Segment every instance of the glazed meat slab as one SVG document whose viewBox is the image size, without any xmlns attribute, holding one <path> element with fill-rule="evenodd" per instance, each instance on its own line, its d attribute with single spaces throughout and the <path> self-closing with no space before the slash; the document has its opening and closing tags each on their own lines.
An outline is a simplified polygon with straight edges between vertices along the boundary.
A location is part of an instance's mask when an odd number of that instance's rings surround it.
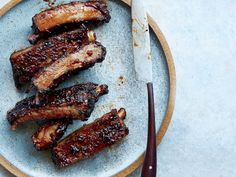
<svg viewBox="0 0 236 177">
<path fill-rule="evenodd" d="M 98 100 L 99 97 L 107 93 L 108 93 L 108 85 L 99 85 L 92 83 L 87 83 L 85 84 L 79 84 L 71 87 L 53 91 L 49 92 L 41 93 L 36 96 L 29 97 L 17 103 L 14 108 L 7 113 L 7 118 L 13 130 L 15 130 L 18 124 L 20 124 L 30 120 L 40 120 L 47 119 L 45 120 L 56 119 L 72 119 L 87 120 L 94 108 L 95 104 Z"/>
<path fill-rule="evenodd" d="M 61 120 L 51 121 L 47 122 L 40 126 L 36 132 L 32 135 L 32 141 L 34 145 L 35 148 L 40 151 L 42 150 L 46 150 L 53 147 L 53 145 L 55 145 L 59 139 L 61 139 L 65 132 L 68 126 L 68 125 L 72 123 L 72 120 L 70 119 L 63 119 L 65 120 Z"/>
<path fill-rule="evenodd" d="M 40 33 L 49 32 L 65 24 L 78 23 L 90 21 L 95 22 L 109 22 L 110 18 L 109 12 L 107 8 L 107 3 L 103 0 L 92 0 L 94 1 L 80 2 L 72 2 L 67 4 L 63 4 L 49 9 L 47 9 L 37 14 L 32 18 L 33 24 L 33 28 L 35 32 L 36 33 Z"/>
<path fill-rule="evenodd" d="M 94 155 L 103 149 L 112 145 L 119 141 L 127 135 L 129 131 L 124 122 L 123 119 L 125 119 L 126 113 L 125 109 L 121 108 L 117 113 L 116 109 L 112 110 L 111 112 L 106 114 L 100 118 L 95 120 L 93 123 L 88 124 L 77 130 L 58 143 L 52 150 L 52 158 L 54 163 L 59 167 L 64 167 L 75 163 L 80 160 L 90 157 Z"/>
<path fill-rule="evenodd" d="M 15 52 L 11 55 L 10 60 L 12 67 L 13 75 L 16 87 L 20 88 L 27 83 L 33 78 L 35 74 L 47 66 L 61 58 L 77 51 L 81 47 L 82 43 L 89 41 L 95 41 L 96 38 L 94 33 L 91 31 L 89 31 L 83 24 L 79 29 L 63 33 L 59 35 L 51 37 L 44 41 L 42 41 L 35 45 Z"/>
<path fill-rule="evenodd" d="M 106 49 L 98 42 L 89 42 L 91 43 L 84 44 L 79 50 L 64 57 L 54 62 L 50 65 L 41 70 L 40 72 L 35 75 L 33 79 L 33 83 L 39 92 L 50 90 L 52 88 L 54 88 L 60 83 L 71 76 L 72 75 L 78 72 L 78 71 L 86 69 L 92 66 L 96 63 L 98 62 L 102 62 L 104 60 L 106 53 Z"/>
</svg>

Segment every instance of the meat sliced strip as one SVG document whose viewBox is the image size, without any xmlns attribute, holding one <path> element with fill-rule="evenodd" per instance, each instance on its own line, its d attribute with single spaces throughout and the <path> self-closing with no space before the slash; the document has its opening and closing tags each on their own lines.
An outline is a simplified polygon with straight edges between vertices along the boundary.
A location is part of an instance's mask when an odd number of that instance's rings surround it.
<svg viewBox="0 0 236 177">
<path fill-rule="evenodd" d="M 46 150 L 53 147 L 53 145 L 55 145 L 59 139 L 61 139 L 65 132 L 68 126 L 68 125 L 72 123 L 72 120 L 68 119 L 64 119 L 64 120 L 51 121 L 47 122 L 40 126 L 38 130 L 32 135 L 32 141 L 36 149 L 40 151 L 42 150 Z"/>
<path fill-rule="evenodd" d="M 123 120 L 126 116 L 126 111 L 122 108 L 117 112 L 116 108 L 110 112 L 106 114 L 100 118 L 95 120 L 94 122 L 86 125 L 67 136 L 67 137 L 58 143 L 52 150 L 52 159 L 55 164 L 60 167 L 64 167 L 75 163 L 80 160 L 90 157 L 94 155 L 103 149 L 112 145 L 119 141 L 126 136 L 129 132 Z"/>
<path fill-rule="evenodd" d="M 75 52 L 81 47 L 82 43 L 89 41 L 95 41 L 96 38 L 94 33 L 86 28 L 83 24 L 79 29 L 63 33 L 59 35 L 51 37 L 48 40 L 42 41 L 31 47 L 14 52 L 11 56 L 10 59 L 12 67 L 15 84 L 17 88 L 20 88 L 31 80 L 34 75 L 42 69 L 57 60 L 67 55 Z"/>
<path fill-rule="evenodd" d="M 96 40 L 95 37 L 94 32 L 93 30 L 88 30 L 86 26 L 83 24 L 69 24 L 67 25 L 66 25 L 57 29 L 56 29 L 49 33 L 34 33 L 29 36 L 28 35 L 28 40 L 30 44 L 34 45 L 41 42 L 46 40 L 51 37 L 55 36 L 60 35 L 63 33 L 71 31 L 82 30 L 86 29 L 86 31 L 85 31 L 91 41 L 95 41 Z M 94 35 L 94 36 L 89 36 L 89 34 L 90 34 Z M 94 37 L 92 38 L 89 37 Z"/>
<path fill-rule="evenodd" d="M 109 22 L 110 18 L 109 12 L 107 8 L 107 4 L 104 0 L 96 1 L 92 0 L 94 1 L 80 2 L 72 2 L 67 4 L 63 4 L 49 9 L 47 9 L 37 14 L 32 18 L 33 24 L 32 26 L 36 34 L 37 33 L 50 32 L 56 28 L 65 24 L 78 23 L 89 21 L 96 22 Z"/>
<path fill-rule="evenodd" d="M 86 69 L 92 66 L 97 62 L 100 62 L 104 60 L 106 53 L 106 49 L 98 42 L 90 42 L 90 43 L 83 45 L 79 50 L 60 59 L 56 61 L 50 65 L 46 67 L 33 78 L 33 83 L 36 88 L 40 91 L 46 91 L 57 86 L 60 83 L 67 78 L 72 74 L 76 73 L 78 71 Z"/>
<path fill-rule="evenodd" d="M 95 104 L 98 100 L 99 97 L 107 93 L 108 93 L 108 85 L 99 85 L 92 83 L 87 83 L 85 84 L 80 84 L 70 87 L 59 90 L 48 92 L 38 94 L 38 96 L 33 96 L 25 99 L 17 103 L 14 108 L 7 113 L 7 118 L 13 130 L 15 130 L 18 124 L 20 124 L 30 120 L 40 120 L 47 119 L 45 120 L 56 119 L 72 119 L 87 120 L 94 108 Z"/>
</svg>

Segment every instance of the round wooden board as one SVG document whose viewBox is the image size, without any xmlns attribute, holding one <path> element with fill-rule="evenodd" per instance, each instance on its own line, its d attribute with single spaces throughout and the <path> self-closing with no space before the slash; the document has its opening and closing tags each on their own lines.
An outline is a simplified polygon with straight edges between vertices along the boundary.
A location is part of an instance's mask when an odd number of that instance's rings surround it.
<svg viewBox="0 0 236 177">
<path fill-rule="evenodd" d="M 154 20 L 150 15 L 148 15 L 148 19 L 150 27 L 151 27 L 158 39 L 160 43 L 164 53 L 167 63 L 168 67 L 169 77 L 170 86 L 168 102 L 166 114 L 161 126 L 156 136 L 157 144 L 158 145 L 161 141 L 165 134 L 167 130 L 171 120 L 174 108 L 175 99 L 176 83 L 176 77 L 175 68 L 171 52 L 165 37 L 161 31 L 159 27 Z M 124 169 L 114 176 L 117 177 L 123 177 L 128 175 L 138 168 L 143 162 L 144 160 L 144 153 L 139 157 L 129 166 Z M 14 166 L 6 159 L 2 156 L 0 154 L 0 164 L 13 174 L 20 177 L 28 177 L 28 175 L 24 173 L 19 169 Z M 11 0 L 4 6 L 0 9 L 0 17 L 2 16 L 12 8 L 21 2 L 23 0 Z M 126 4 L 130 6 L 131 2 L 131 0 L 120 0 L 122 1 Z"/>
</svg>

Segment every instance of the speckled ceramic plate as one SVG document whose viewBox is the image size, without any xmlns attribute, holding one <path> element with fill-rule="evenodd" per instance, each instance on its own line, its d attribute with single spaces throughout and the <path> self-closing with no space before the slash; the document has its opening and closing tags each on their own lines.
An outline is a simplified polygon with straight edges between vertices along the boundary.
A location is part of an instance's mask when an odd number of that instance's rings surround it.
<svg viewBox="0 0 236 177">
<path fill-rule="evenodd" d="M 0 128 L 1 132 L 0 137 L 0 163 L 17 176 L 33 176 L 37 177 L 50 176 L 58 177 L 63 176 L 91 177 L 98 176 L 124 176 L 130 173 L 142 163 L 146 144 L 147 128 L 147 102 L 146 87 L 144 83 L 136 81 L 133 61 L 131 33 L 131 23 L 130 8 L 124 2 L 115 0 L 109 2 L 109 8 L 112 18 L 110 22 L 95 29 L 97 35 L 97 39 L 107 48 L 107 56 L 103 63 L 94 65 L 94 67 L 82 72 L 65 82 L 61 87 L 72 85 L 76 83 L 87 82 L 103 83 L 109 85 L 109 94 L 102 97 L 96 105 L 95 109 L 88 121 L 90 122 L 108 112 L 113 108 L 125 107 L 127 111 L 127 118 L 125 121 L 130 131 L 129 135 L 123 140 L 110 148 L 104 150 L 93 157 L 79 162 L 71 167 L 60 169 L 56 168 L 52 162 L 50 156 L 50 152 L 37 152 L 34 148 L 31 141 L 31 135 L 36 129 L 36 125 L 32 122 L 21 126 L 14 132 L 10 130 L 10 127 L 6 119 L 6 112 L 15 105 L 16 102 L 28 96 L 26 93 L 17 92 L 14 85 L 9 57 L 14 50 L 30 46 L 26 38 L 31 32 L 31 17 L 48 6 L 41 0 L 25 0 L 11 10 L 0 19 L 0 67 L 1 65 L 0 74 L 1 79 L 0 90 L 1 95 L 0 104 Z M 164 37 L 153 20 L 149 16 L 149 21 L 154 32 L 151 32 L 151 45 L 153 60 L 154 84 L 155 94 L 157 138 L 159 144 L 164 134 L 170 121 L 173 109 L 175 92 L 175 74 L 174 67 L 170 51 Z M 68 128 L 67 134 L 82 126 L 83 122 L 75 121 L 73 125 Z M 17 1 L 13 1 L 3 8 L 1 14 L 7 9 Z M 58 4 L 63 1 L 57 1 Z"/>
</svg>

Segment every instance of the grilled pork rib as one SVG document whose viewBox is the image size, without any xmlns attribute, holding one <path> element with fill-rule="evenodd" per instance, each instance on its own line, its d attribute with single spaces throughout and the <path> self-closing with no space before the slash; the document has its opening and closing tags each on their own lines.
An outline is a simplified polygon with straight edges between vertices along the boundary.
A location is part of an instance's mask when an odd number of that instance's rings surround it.
<svg viewBox="0 0 236 177">
<path fill-rule="evenodd" d="M 87 29 L 85 32 L 89 35 L 90 34 L 94 35 L 94 32 L 92 30 L 88 30 L 87 27 L 83 24 L 69 24 L 71 25 L 66 25 L 57 29 L 56 29 L 53 31 L 49 33 L 38 33 L 40 34 L 35 33 L 31 34 L 28 38 L 29 43 L 33 45 L 34 45 L 40 42 L 44 41 L 53 36 L 56 36 L 69 31 L 74 31 L 79 30 L 83 31 L 83 30 Z M 94 41 L 96 40 L 95 38 Z M 95 35 L 94 37 L 96 37 Z M 89 33 L 90 32 L 92 33 Z"/>
<path fill-rule="evenodd" d="M 102 62 L 106 54 L 106 49 L 98 42 L 91 42 L 82 46 L 79 50 L 60 59 L 56 61 L 50 65 L 46 67 L 33 78 L 33 83 L 36 88 L 40 91 L 46 91 L 56 86 L 61 82 L 67 78 L 72 74 L 76 73 L 78 71 L 86 69 L 92 66 L 97 62 Z"/>
<path fill-rule="evenodd" d="M 33 24 L 33 28 L 36 34 L 39 33 L 51 32 L 54 29 L 64 25 L 74 23 L 78 23 L 90 21 L 95 22 L 109 22 L 110 18 L 109 12 L 107 8 L 107 4 L 104 0 L 97 1 L 92 0 L 94 1 L 82 2 L 72 2 L 67 4 L 63 4 L 43 11 L 38 14 L 37 14 L 32 18 Z"/>
<path fill-rule="evenodd" d="M 39 128 L 32 136 L 32 141 L 34 145 L 37 150 L 46 150 L 53 147 L 56 143 L 64 134 L 66 130 L 68 125 L 72 123 L 72 120 L 68 119 L 64 119 L 64 120 L 51 121 L 47 122 L 39 127 Z"/>
<path fill-rule="evenodd" d="M 17 88 L 21 88 L 25 84 L 29 82 L 35 74 L 45 67 L 49 65 L 55 61 L 69 54 L 74 53 L 81 47 L 82 43 L 89 41 L 95 41 L 96 38 L 94 32 L 90 31 L 83 25 L 81 25 L 81 28 L 71 31 L 60 34 L 61 35 L 54 36 L 45 41 L 40 42 L 36 45 L 19 51 L 15 52 L 11 55 L 10 59 L 12 66 L 14 80 Z"/>
<path fill-rule="evenodd" d="M 99 97 L 107 93 L 108 93 L 108 85 L 99 85 L 91 83 L 81 84 L 59 90 L 43 93 L 39 93 L 38 97 L 34 96 L 25 99 L 17 103 L 14 108 L 7 113 L 7 118 L 13 130 L 15 130 L 18 124 L 20 124 L 30 120 L 40 120 L 44 119 L 48 120 L 53 119 L 72 119 L 87 120 L 94 108 L 95 104 Z"/>
<path fill-rule="evenodd" d="M 123 121 L 126 115 L 125 109 L 121 108 L 118 112 L 115 109 L 96 120 L 94 122 L 84 126 L 71 134 L 57 144 L 52 150 L 52 157 L 53 161 L 56 165 L 60 167 L 64 167 L 73 164 L 82 159 L 84 159 L 94 155 L 103 149 L 119 141 L 127 135 L 128 135 L 128 129 Z"/>
</svg>

